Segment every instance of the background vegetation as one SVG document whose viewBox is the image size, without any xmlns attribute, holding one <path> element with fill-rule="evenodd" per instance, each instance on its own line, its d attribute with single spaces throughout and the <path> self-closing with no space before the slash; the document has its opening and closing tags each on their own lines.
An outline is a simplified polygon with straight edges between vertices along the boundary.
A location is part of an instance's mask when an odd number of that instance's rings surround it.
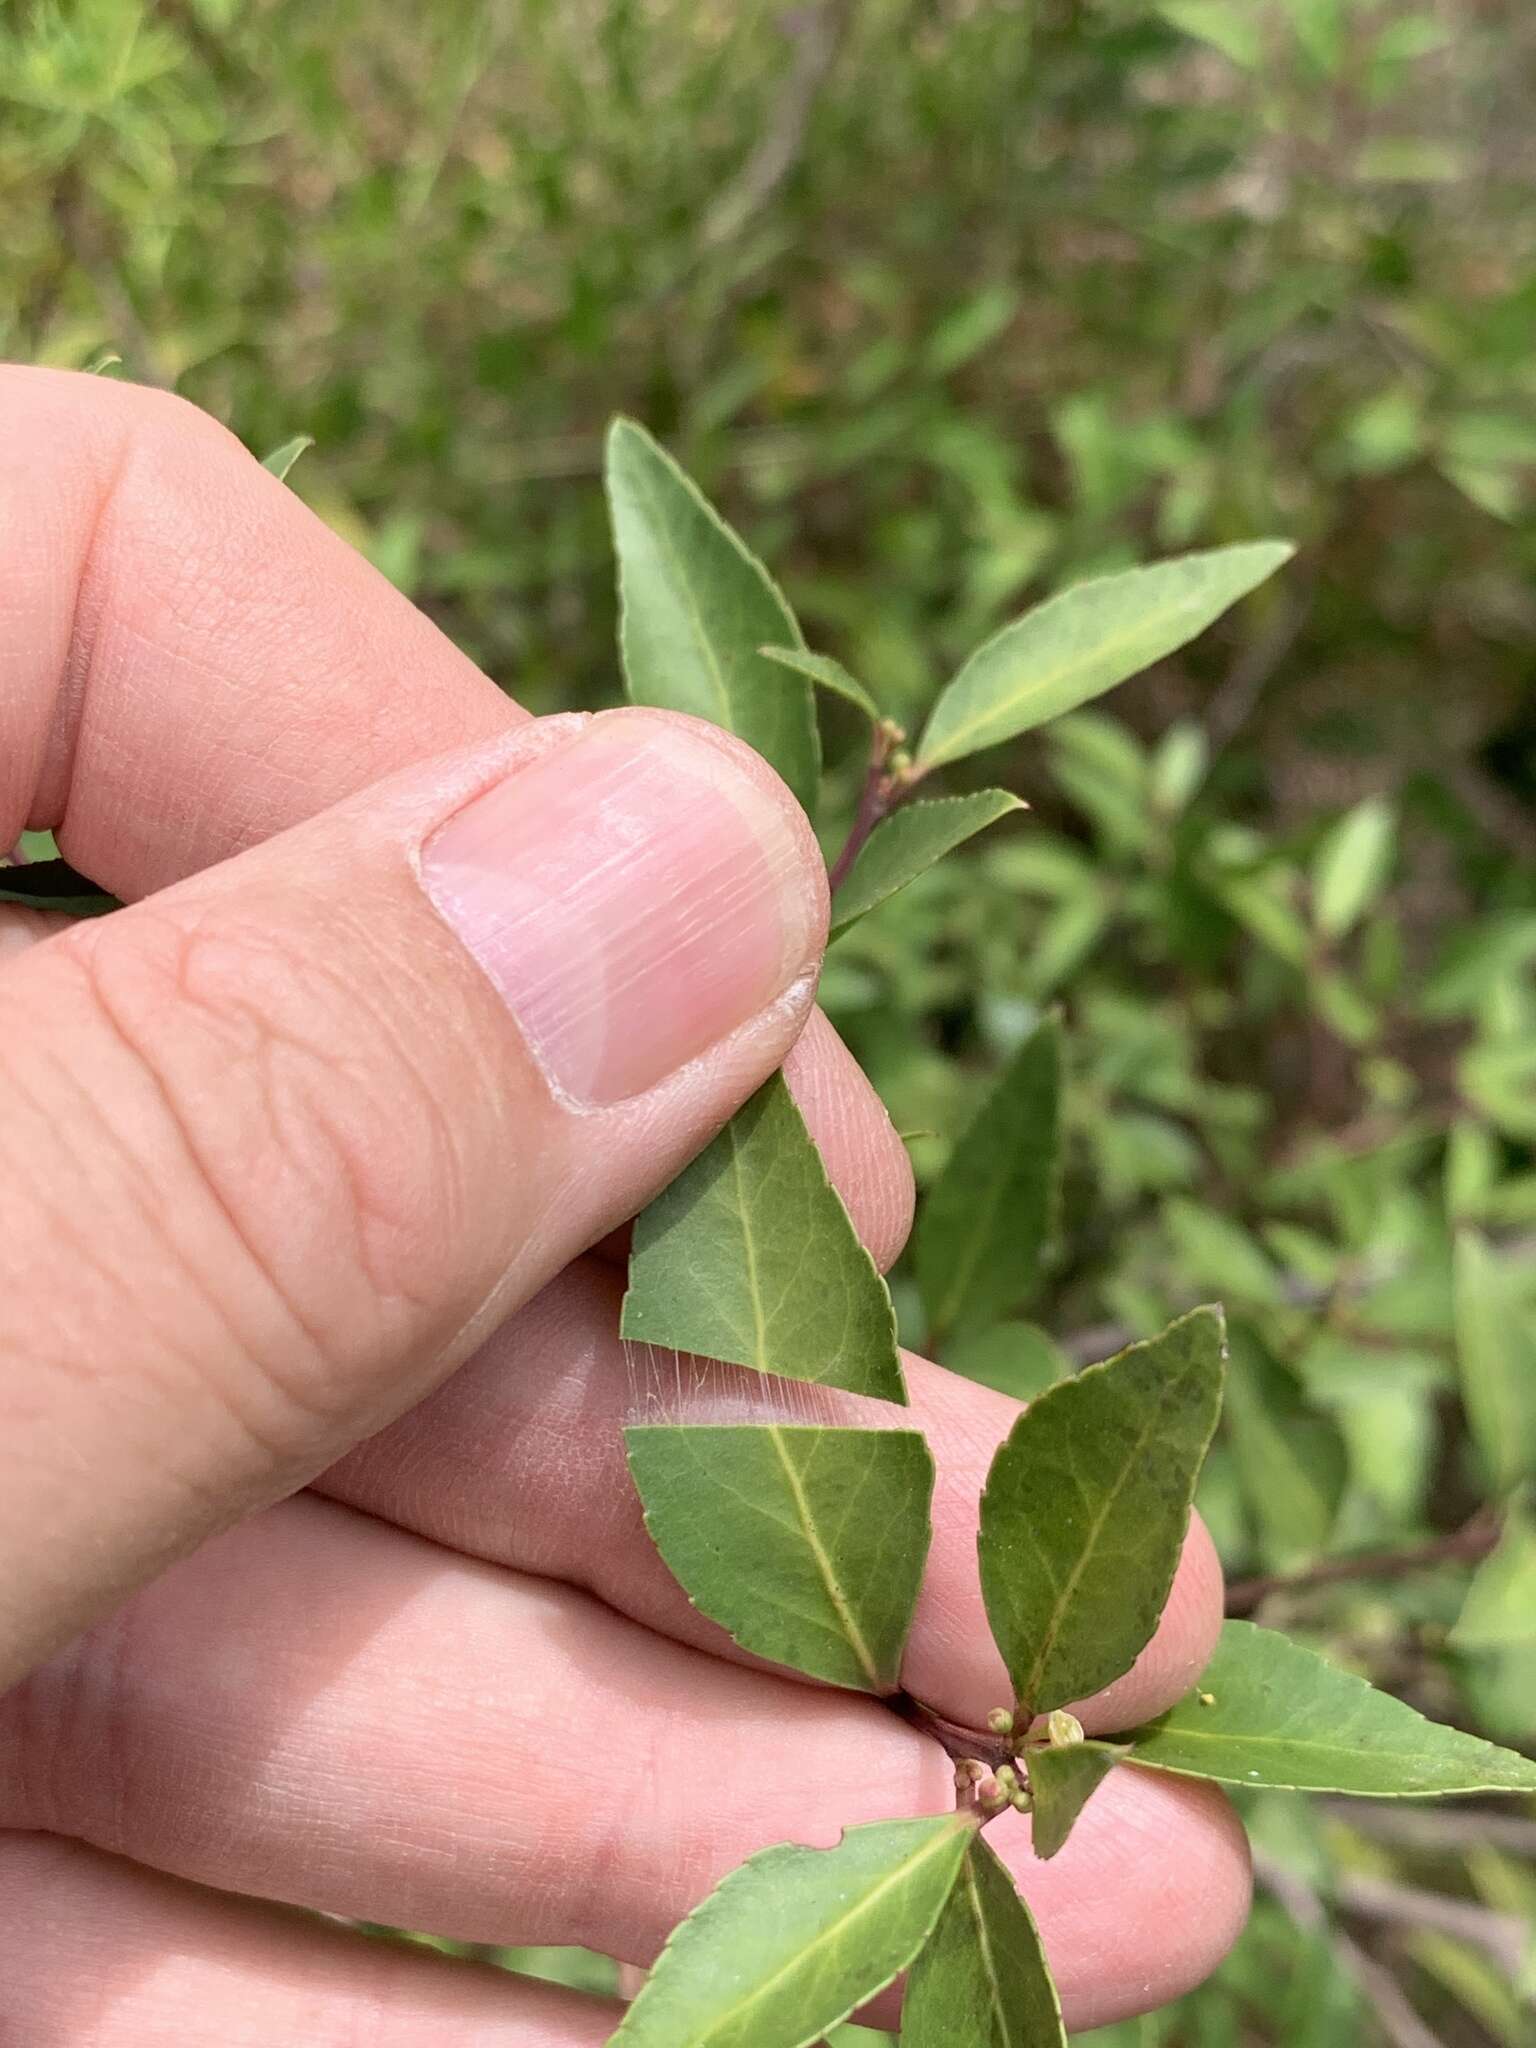
<svg viewBox="0 0 1536 2048">
<path fill-rule="evenodd" d="M 1035 808 L 868 919 L 828 964 L 825 999 L 932 1172 L 988 1076 L 1048 999 L 1063 1005 L 1072 1053 L 1071 1150 L 1058 1250 L 1028 1317 L 969 1342 L 952 1364 L 1024 1389 L 1080 1360 L 1212 1293 L 1236 1316 L 1233 1400 L 1202 1496 L 1245 1609 L 1292 1629 L 1433 1713 L 1527 1748 L 1536 1743 L 1536 1547 L 1519 1490 L 1536 1465 L 1536 487 L 1536 15 L 1512 0 L 825 0 L 795 8 L 698 0 L 449 0 L 401 11 L 353 0 L 67 0 L 0 6 L 0 353 L 79 366 L 103 350 L 210 407 L 262 454 L 297 431 L 316 437 L 292 482 L 524 702 L 543 711 L 615 696 L 611 558 L 597 477 L 604 420 L 624 408 L 664 435 L 778 572 L 814 640 L 916 712 L 976 636 L 1061 580 L 1177 548 L 1277 532 L 1301 543 L 1299 562 L 1194 649 L 1014 752 L 1009 779 Z M 1167 2014 L 1093 2038 L 1105 2048 L 1516 2043 L 1528 2039 L 1536 1820 L 1518 1813 L 1345 1810 L 1277 1800 L 1253 1811 L 1263 1889 L 1251 1932 L 1212 1985 Z M 852 792 L 860 746 L 834 704 L 827 736 Z"/>
</svg>

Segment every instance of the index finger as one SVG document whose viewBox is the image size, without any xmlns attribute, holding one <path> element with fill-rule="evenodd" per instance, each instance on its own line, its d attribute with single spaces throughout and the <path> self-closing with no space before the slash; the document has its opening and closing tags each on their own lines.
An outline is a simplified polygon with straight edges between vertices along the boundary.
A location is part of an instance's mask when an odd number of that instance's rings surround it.
<svg viewBox="0 0 1536 2048">
<path fill-rule="evenodd" d="M 0 364 L 0 831 L 1 852 L 27 827 L 52 830 L 77 869 L 132 901 L 254 845 L 416 762 L 495 737 L 529 717 L 425 616 L 205 413 L 168 393 L 61 371 Z M 818 1024 L 795 1054 L 789 1079 L 854 1219 L 882 1264 L 896 1256 L 911 1217 L 911 1169 L 879 1102 L 832 1030 Z M 41 918 L 0 918 L 0 953 L 47 931 Z"/>
<path fill-rule="evenodd" d="M 73 864 L 114 893 L 133 900 L 257 843 L 416 761 L 496 736 L 527 717 L 426 618 L 207 415 L 171 394 L 61 372 L 0 366 L 0 541 L 4 590 L 0 624 L 0 848 L 12 845 L 26 825 L 54 830 Z"/>
</svg>

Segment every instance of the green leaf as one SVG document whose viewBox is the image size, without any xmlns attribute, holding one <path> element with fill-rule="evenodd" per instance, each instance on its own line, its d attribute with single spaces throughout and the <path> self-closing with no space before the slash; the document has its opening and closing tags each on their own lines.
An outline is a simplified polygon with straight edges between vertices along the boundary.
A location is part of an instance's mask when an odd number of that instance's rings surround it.
<svg viewBox="0 0 1536 2048">
<path fill-rule="evenodd" d="M 873 830 L 837 891 L 832 910 L 831 938 L 841 935 L 870 910 L 897 892 L 960 844 L 1009 813 L 1027 808 L 1019 798 L 1004 790 L 988 790 L 972 794 L 910 803 L 897 810 Z"/>
<path fill-rule="evenodd" d="M 1375 1034 L 1379 1020 L 1373 1007 L 1345 977 L 1335 972 L 1323 971 L 1315 975 L 1312 984 L 1312 1000 L 1319 1015 L 1336 1034 L 1352 1045 L 1366 1045 Z"/>
<path fill-rule="evenodd" d="M 1008 1320 L 959 1337 L 946 1347 L 943 1361 L 947 1370 L 1003 1393 L 1019 1401 L 1031 1401 L 1072 1372 L 1070 1360 L 1050 1336 L 1035 1324 Z"/>
<path fill-rule="evenodd" d="M 1167 729 L 1154 754 L 1149 767 L 1148 790 L 1153 807 L 1162 817 L 1170 819 L 1179 816 L 1193 799 L 1205 777 L 1209 761 L 1210 741 L 1204 728 L 1191 720 L 1179 720 Z"/>
<path fill-rule="evenodd" d="M 1487 1727 L 1500 1739 L 1536 1748 L 1536 1644 L 1517 1644 L 1503 1650 L 1459 1655 L 1455 1672 L 1458 1691 L 1480 1726 Z"/>
<path fill-rule="evenodd" d="M 883 716 L 873 698 L 861 683 L 836 659 L 797 648 L 766 645 L 757 650 L 766 659 L 795 672 L 853 704 L 874 724 L 879 724 Z"/>
<path fill-rule="evenodd" d="M 1488 913 L 1452 933 L 1438 964 L 1421 991 L 1420 1007 L 1425 1015 L 1434 1018 L 1474 1014 L 1503 980 L 1524 970 L 1536 960 L 1536 913 Z"/>
<path fill-rule="evenodd" d="M 1457 1077 L 1463 1098 L 1505 1134 L 1536 1143 L 1536 1041 L 1523 1033 L 1468 1046 L 1459 1063 Z"/>
<path fill-rule="evenodd" d="M 1259 69 L 1263 51 L 1260 23 L 1244 0 L 1163 0 L 1157 10 L 1170 24 L 1207 43 L 1240 67 L 1251 70 Z"/>
<path fill-rule="evenodd" d="M 982 1584 L 989 1621 L 1025 1714 L 1034 1714 L 1091 1695 L 1127 1671 L 1154 1631 L 1177 1567 L 1199 1470 L 1219 1414 L 1223 1373 L 1223 1325 L 1219 1309 L 1201 1308 L 1178 1320 L 1159 1336 L 1048 1390 L 1021 1416 L 993 1461 L 982 1502 L 979 1544 Z"/>
<path fill-rule="evenodd" d="M 1223 907 L 1268 950 L 1287 963 L 1305 972 L 1309 968 L 1313 947 L 1306 925 L 1291 906 L 1294 877 L 1288 868 L 1270 868 L 1259 872 L 1226 873 L 1217 868 L 1204 876 Z"/>
<path fill-rule="evenodd" d="M 1176 1196 L 1163 1203 L 1162 1219 L 1176 1250 L 1175 1269 L 1191 1288 L 1208 1287 L 1224 1296 L 1279 1307 L 1284 1295 L 1276 1270 L 1248 1229 L 1216 1209 Z"/>
<path fill-rule="evenodd" d="M 656 1548 L 699 1610 L 724 1627 L 745 1650 L 837 1685 L 882 1694 L 895 1690 L 931 1535 L 929 1510 L 935 1468 L 919 1432 L 770 1424 L 716 1426 L 634 1426 L 624 1432 L 630 1466 Z"/>
<path fill-rule="evenodd" d="M 933 1930 L 975 1831 L 969 1816 L 948 1815 L 848 1828 L 832 1850 L 780 1845 L 761 1852 L 736 1869 L 674 1932 L 612 2040 L 613 2048 L 807 2048 L 905 1969 Z"/>
<path fill-rule="evenodd" d="M 119 900 L 97 887 L 62 859 L 12 866 L 0 865 L 0 902 L 82 918 L 101 915 L 120 907 Z"/>
<path fill-rule="evenodd" d="M 1035 1286 L 1051 1219 L 1058 1164 L 1061 1076 L 1060 1030 L 1056 1019 L 1047 1016 L 1021 1043 L 955 1146 L 946 1167 L 926 1197 L 915 1233 L 914 1266 L 932 1333 L 940 1336 L 953 1328 L 986 1325 L 1027 1298 Z"/>
<path fill-rule="evenodd" d="M 1235 602 L 1279 568 L 1294 552 L 1288 543 L 1266 541 L 1215 549 L 1079 584 L 1031 611 L 982 644 L 940 695 L 919 746 L 918 760 L 929 768 L 1017 736 L 1094 698 L 1193 639 Z"/>
<path fill-rule="evenodd" d="M 1455 1223 L 1469 1222 L 1483 1214 L 1489 1199 L 1502 1178 L 1503 1166 L 1502 1149 L 1493 1132 L 1470 1116 L 1457 1117 L 1447 1133 L 1444 1169 L 1444 1200 L 1448 1217 Z"/>
<path fill-rule="evenodd" d="M 1135 1764 L 1232 1784 L 1380 1796 L 1424 1796 L 1498 1790 L 1536 1792 L 1536 1763 L 1480 1739 L 1427 1720 L 1410 1707 L 1276 1632 L 1239 1620 L 1224 1625 L 1216 1653 L 1194 1691 L 1162 1717 L 1132 1735 Z"/>
<path fill-rule="evenodd" d="M 1314 920 L 1321 935 L 1331 940 L 1341 939 L 1374 904 L 1389 879 L 1395 846 L 1396 829 L 1394 808 L 1382 798 L 1369 798 L 1345 814 L 1323 839 L 1312 864 L 1311 881 Z"/>
<path fill-rule="evenodd" d="M 856 1233 L 782 1076 L 773 1076 L 636 1222 L 620 1329 L 623 1337 L 899 1402 L 905 1401 L 891 1302 L 883 1281 Z"/>
<path fill-rule="evenodd" d="M 1151 833 L 1149 763 L 1140 742 L 1117 720 L 1099 711 L 1078 711 L 1057 721 L 1048 736 L 1050 774 L 1059 788 L 1090 820 L 1106 852 L 1120 858 L 1133 857 L 1147 847 Z"/>
<path fill-rule="evenodd" d="M 1513 524 L 1520 518 L 1524 499 L 1522 469 L 1514 465 L 1473 463 L 1443 458 L 1437 465 L 1444 476 L 1477 508 L 1498 519 Z M 1395 166 L 1385 166 L 1378 154 L 1376 175 L 1390 175 Z M 1416 174 L 1416 167 L 1410 164 L 1406 174 L 1411 177 Z"/>
<path fill-rule="evenodd" d="M 621 608 L 620 645 L 631 701 L 692 713 L 737 734 L 770 761 L 808 812 L 815 807 L 819 775 L 819 743 L 810 684 L 793 680 L 758 651 L 766 644 L 800 643 L 795 617 L 763 566 L 717 514 L 681 468 L 636 422 L 618 418 L 608 430 L 606 478 L 619 570 Z"/>
<path fill-rule="evenodd" d="M 938 1923 L 910 1974 L 903 2004 L 901 2048 L 1067 2048 L 1059 2001 L 1035 1925 L 1010 1876 L 985 1840 L 974 1839 Z"/>
<path fill-rule="evenodd" d="M 929 377 L 943 377 L 965 364 L 1000 335 L 1017 313 L 1022 295 L 1013 284 L 991 283 L 960 303 L 942 319 L 928 338 L 923 351 L 923 365 Z"/>
<path fill-rule="evenodd" d="M 1455 1327 L 1462 1396 L 1472 1434 L 1500 1491 L 1536 1472 L 1536 1329 L 1531 1312 L 1520 1296 L 1515 1275 L 1478 1234 L 1465 1229 L 1457 1235 L 1454 1262 Z"/>
<path fill-rule="evenodd" d="M 1262 1534 L 1265 1562 L 1273 1568 L 1285 1569 L 1320 1554 L 1331 1535 L 1348 1476 L 1348 1452 L 1338 1423 L 1308 1403 L 1294 1380 L 1246 1324 L 1236 1322 L 1231 1329 L 1225 1418 L 1243 1493 Z"/>
<path fill-rule="evenodd" d="M 1022 965 L 1027 987 L 1038 1001 L 1046 999 L 1081 968 L 1104 933 L 1114 910 L 1108 892 L 1095 883 L 1091 892 L 1075 900 L 1061 901 L 1038 929 L 1034 945 Z"/>
<path fill-rule="evenodd" d="M 1029 1750 L 1026 1758 L 1030 1791 L 1032 1798 L 1031 1837 L 1034 1853 L 1042 1859 L 1050 1859 L 1065 1845 L 1076 1820 L 1109 1771 L 1129 1752 L 1116 1746 L 1092 1740 Z"/>
<path fill-rule="evenodd" d="M 286 479 L 299 457 L 309 448 L 315 445 L 314 437 L 306 434 L 300 434 L 289 439 L 263 458 L 261 466 L 272 473 L 282 482 Z"/>
<path fill-rule="evenodd" d="M 1496 1548 L 1478 1567 L 1448 1641 L 1456 1651 L 1500 1650 L 1536 1641 L 1536 1525 L 1527 1511 L 1512 1511 Z"/>
</svg>

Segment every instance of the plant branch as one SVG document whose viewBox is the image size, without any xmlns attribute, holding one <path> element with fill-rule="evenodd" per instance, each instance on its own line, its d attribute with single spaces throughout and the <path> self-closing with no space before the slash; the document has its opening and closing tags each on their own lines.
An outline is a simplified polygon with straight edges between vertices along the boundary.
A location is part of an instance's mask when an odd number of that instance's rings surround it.
<svg viewBox="0 0 1536 2048">
<path fill-rule="evenodd" d="M 1371 1957 L 1342 1930 L 1328 1925 L 1328 1916 L 1318 1895 L 1293 1872 L 1261 1851 L 1254 1852 L 1254 1875 L 1301 1931 L 1326 1937 L 1342 1969 L 1352 1978 L 1371 2006 L 1394 2048 L 1442 2048 L 1439 2041 L 1413 2007 L 1390 1971 Z"/>
<path fill-rule="evenodd" d="M 889 1697 L 886 1704 L 905 1721 L 937 1742 L 955 1762 L 965 1762 L 973 1759 L 995 1770 L 1001 1765 L 1014 1763 L 1019 1746 L 1017 1737 L 1001 1737 L 956 1723 L 936 1714 L 906 1692 Z"/>
<path fill-rule="evenodd" d="M 1344 1277 L 1322 1283 L 1294 1274 L 1281 1275 L 1280 1290 L 1283 1306 L 1295 1309 L 1337 1308 L 1359 1299 L 1374 1288 L 1401 1276 L 1410 1267 L 1408 1259 L 1398 1256 L 1358 1259 Z M 1081 1366 L 1107 1359 L 1147 1333 L 1122 1323 L 1108 1322 L 1090 1326 L 1063 1341 L 1062 1348 L 1075 1365 Z M 1494 1241 L 1494 1249 L 1514 1259 L 1536 1256 L 1536 1236 L 1527 1233 Z M 1209 1296 L 1209 1290 L 1193 1292 L 1174 1301 L 1171 1312 L 1179 1315 L 1200 1304 Z"/>
<path fill-rule="evenodd" d="M 1338 1906 L 1361 1918 L 1411 1930 L 1427 1930 L 1446 1934 L 1481 1950 L 1509 1980 L 1516 1981 L 1523 1965 L 1527 1941 L 1525 1923 L 1519 1915 L 1429 1889 L 1404 1885 L 1358 1873 L 1341 1873 L 1334 1888 Z"/>
<path fill-rule="evenodd" d="M 1473 1847 L 1491 1847 L 1536 1862 L 1536 1821 L 1513 1815 L 1440 1805 L 1433 1813 L 1412 1810 L 1398 1803 L 1342 1798 L 1322 1801 L 1329 1815 L 1356 1831 L 1396 1845 L 1431 1853 Z"/>
<path fill-rule="evenodd" d="M 1264 631 L 1243 649 L 1207 707 L 1203 720 L 1213 753 L 1228 745 L 1250 718 L 1268 684 L 1290 654 L 1309 616 L 1311 596 L 1303 591 L 1291 597 L 1275 613 Z"/>
<path fill-rule="evenodd" d="M 720 195 L 701 223 L 698 240 L 701 255 L 732 241 L 770 204 L 796 165 L 814 106 L 852 20 L 853 9 L 848 0 L 823 3 L 788 11 L 778 25 L 794 50 L 780 93 L 753 150 L 737 178 Z"/>
<path fill-rule="evenodd" d="M 873 831 L 906 797 L 915 785 L 916 777 L 893 768 L 893 759 L 904 738 L 900 728 L 885 718 L 874 727 L 869 762 L 850 832 L 829 870 L 829 886 L 834 895 Z"/>
<path fill-rule="evenodd" d="M 1497 1510 L 1486 1505 L 1459 1529 L 1421 1544 L 1330 1559 L 1293 1572 L 1257 1576 L 1231 1584 L 1227 1592 L 1226 1612 L 1229 1617 L 1249 1615 L 1273 1594 L 1302 1593 L 1324 1586 L 1364 1579 L 1393 1579 L 1448 1562 L 1473 1563 L 1481 1561 L 1496 1547 L 1503 1522 Z"/>
</svg>

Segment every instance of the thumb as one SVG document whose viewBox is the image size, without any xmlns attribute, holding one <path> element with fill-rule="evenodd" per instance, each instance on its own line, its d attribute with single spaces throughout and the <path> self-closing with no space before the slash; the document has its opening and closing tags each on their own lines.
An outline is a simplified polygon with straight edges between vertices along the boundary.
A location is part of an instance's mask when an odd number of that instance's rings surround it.
<svg viewBox="0 0 1536 2048">
<path fill-rule="evenodd" d="M 810 827 L 768 767 L 715 729 L 658 711 L 552 718 L 403 777 L 139 905 L 45 941 L 0 975 L 7 1019 L 0 1058 L 0 1687 L 205 1534 L 301 1484 L 419 1397 L 567 1261 L 657 1192 L 782 1059 L 808 1013 L 826 921 L 826 886 Z"/>
</svg>

